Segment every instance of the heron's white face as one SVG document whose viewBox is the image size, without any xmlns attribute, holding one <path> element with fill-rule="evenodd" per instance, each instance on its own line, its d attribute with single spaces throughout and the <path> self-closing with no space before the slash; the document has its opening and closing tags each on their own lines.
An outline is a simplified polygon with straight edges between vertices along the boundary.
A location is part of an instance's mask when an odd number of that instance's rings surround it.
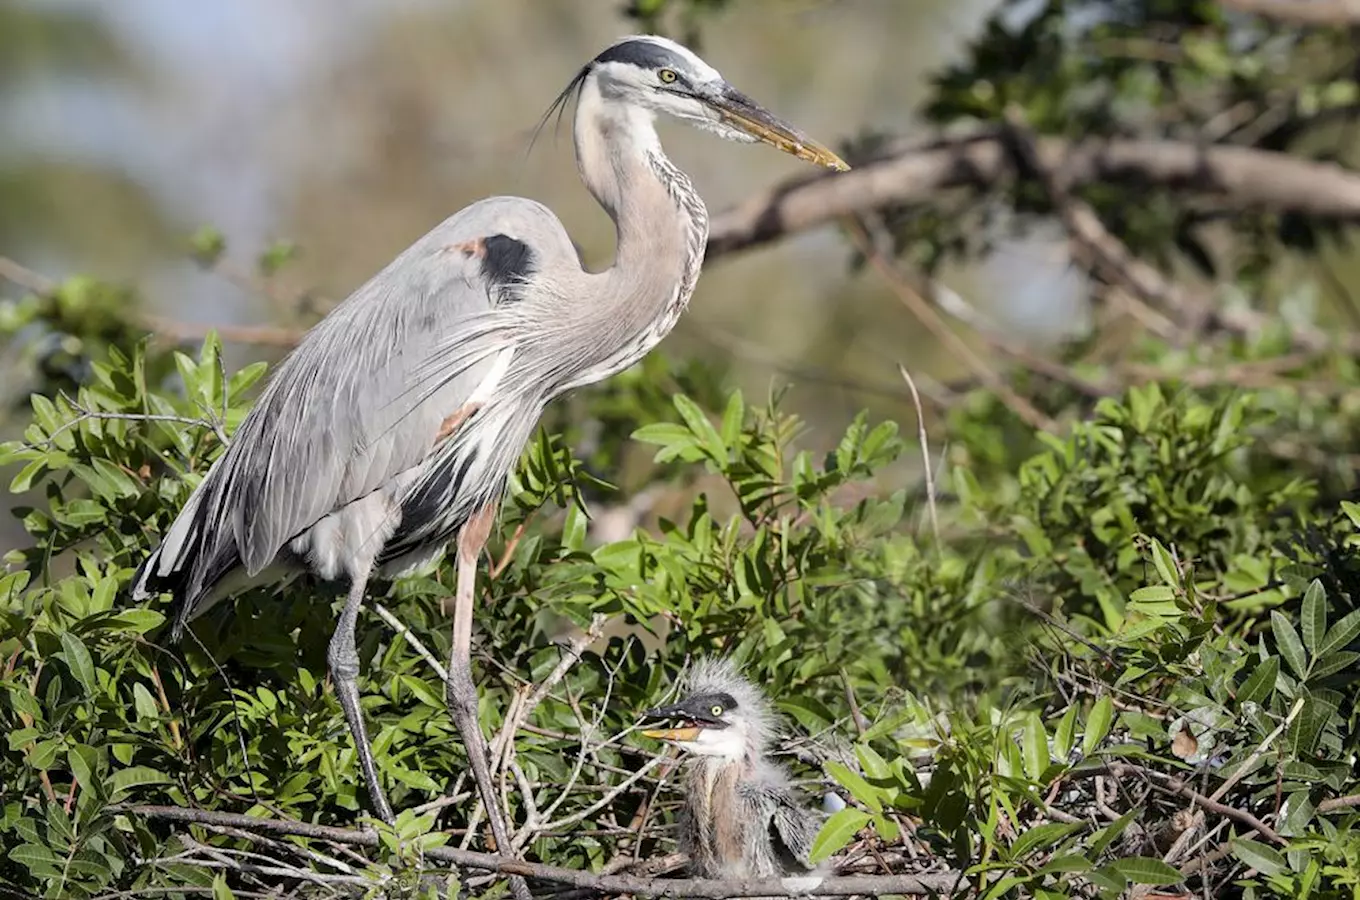
<svg viewBox="0 0 1360 900">
<path fill-rule="evenodd" d="M 622 120 L 630 110 L 642 110 L 649 114 L 663 113 L 729 140 L 748 143 L 762 141 L 802 159 L 841 171 L 849 168 L 838 156 L 778 118 L 733 87 L 712 67 L 682 45 L 656 36 L 639 36 L 620 41 L 600 55 L 589 68 L 589 80 L 594 90 L 582 93 L 605 109 L 617 109 Z"/>
<path fill-rule="evenodd" d="M 604 101 L 625 104 L 670 116 L 694 126 L 714 133 L 727 140 L 749 143 L 759 140 L 756 136 L 723 120 L 715 101 L 731 88 L 719 72 L 679 45 L 674 45 L 677 55 L 672 65 L 656 65 L 640 66 L 632 63 L 608 62 L 598 64 L 595 71 L 601 97 Z"/>
</svg>

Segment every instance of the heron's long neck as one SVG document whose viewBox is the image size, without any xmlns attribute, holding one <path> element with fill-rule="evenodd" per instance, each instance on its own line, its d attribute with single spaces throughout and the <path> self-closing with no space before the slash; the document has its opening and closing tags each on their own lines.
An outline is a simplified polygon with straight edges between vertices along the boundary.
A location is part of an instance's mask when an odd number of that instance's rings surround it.
<svg viewBox="0 0 1360 900">
<path fill-rule="evenodd" d="M 686 175 L 664 155 L 650 116 L 639 109 L 602 103 L 589 87 L 579 102 L 575 131 L 579 167 L 585 184 L 615 222 L 617 234 L 616 264 L 600 276 L 598 298 L 592 301 L 591 317 L 602 330 L 589 369 L 576 384 L 603 379 L 634 363 L 652 349 L 670 331 L 693 295 L 703 260 L 708 233 L 708 218 L 705 206 Z"/>
</svg>

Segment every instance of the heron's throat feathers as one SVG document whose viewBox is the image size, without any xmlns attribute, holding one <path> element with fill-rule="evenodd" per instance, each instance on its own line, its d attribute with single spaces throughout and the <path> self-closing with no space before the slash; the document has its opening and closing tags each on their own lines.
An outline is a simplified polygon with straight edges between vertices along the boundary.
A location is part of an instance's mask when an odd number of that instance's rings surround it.
<svg viewBox="0 0 1360 900">
<path fill-rule="evenodd" d="M 573 341 L 585 344 L 578 348 L 579 371 L 563 387 L 578 387 L 607 378 L 641 359 L 670 332 L 695 291 L 708 237 L 708 213 L 692 182 L 664 155 L 649 111 L 624 103 L 604 100 L 588 78 L 578 104 L 575 132 L 578 164 L 586 186 L 615 222 L 618 241 L 614 266 L 597 276 L 601 284 L 590 303 L 582 303 L 578 295 L 564 297 L 563 318 L 571 320 Z"/>
</svg>

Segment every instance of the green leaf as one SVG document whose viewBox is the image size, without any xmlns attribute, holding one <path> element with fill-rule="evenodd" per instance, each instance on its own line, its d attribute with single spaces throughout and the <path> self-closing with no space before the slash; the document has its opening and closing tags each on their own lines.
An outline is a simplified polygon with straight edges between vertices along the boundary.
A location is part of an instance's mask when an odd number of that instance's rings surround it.
<svg viewBox="0 0 1360 900">
<path fill-rule="evenodd" d="M 855 753 L 867 778 L 878 780 L 890 779 L 893 774 L 891 767 L 872 747 L 865 743 L 858 743 L 855 747 Z"/>
<path fill-rule="evenodd" d="M 165 620 L 165 616 L 158 611 L 146 609 L 130 609 L 121 612 L 108 622 L 112 627 L 123 628 L 144 634 L 161 625 Z"/>
<path fill-rule="evenodd" d="M 1149 538 L 1150 553 L 1155 567 L 1164 583 L 1175 588 L 1181 588 L 1181 576 L 1173 558 L 1160 541 L 1155 538 Z"/>
<path fill-rule="evenodd" d="M 1109 867 L 1133 883 L 1156 885 L 1169 885 L 1179 883 L 1183 878 L 1180 872 L 1160 859 L 1151 857 L 1127 857 L 1110 862 Z"/>
<path fill-rule="evenodd" d="M 1083 873 L 1091 869 L 1091 862 L 1084 854 L 1074 853 L 1054 857 L 1037 870 L 1035 874 Z M 1070 827 L 1074 829 L 1085 826 L 1074 822 Z"/>
<path fill-rule="evenodd" d="M 1023 831 L 1010 848 L 1009 857 L 1011 861 L 1020 862 L 1030 854 L 1038 850 L 1047 850 L 1072 833 L 1085 827 L 1085 823 L 1045 823 Z"/>
<path fill-rule="evenodd" d="M 1302 642 L 1297 633 L 1286 617 L 1278 610 L 1272 610 L 1271 615 L 1272 629 L 1280 654 L 1299 678 L 1304 678 L 1307 673 L 1306 655 Z"/>
<path fill-rule="evenodd" d="M 212 896 L 213 900 L 235 900 L 235 896 L 228 884 L 225 875 L 221 873 L 214 874 L 212 885 Z"/>
<path fill-rule="evenodd" d="M 122 799 L 130 792 L 136 788 L 151 785 L 171 783 L 171 779 L 164 773 L 148 767 L 138 765 L 116 771 L 109 780 L 110 790 L 110 802 L 117 802 Z"/>
<path fill-rule="evenodd" d="M 1287 863 L 1283 855 L 1272 847 L 1254 840 L 1243 838 L 1233 838 L 1230 843 L 1234 856 L 1247 865 L 1265 874 L 1277 874 L 1286 870 Z"/>
<path fill-rule="evenodd" d="M 863 811 L 853 807 L 847 807 L 830 816 L 823 825 L 813 842 L 808 859 L 815 864 L 820 862 L 847 846 L 857 832 L 867 824 L 871 817 Z"/>
<path fill-rule="evenodd" d="M 1355 662 L 1360 659 L 1360 653 L 1349 651 L 1340 651 L 1316 658 L 1308 679 L 1312 682 L 1352 667 Z"/>
<path fill-rule="evenodd" d="M 1059 722 L 1055 732 L 1054 741 L 1054 751 L 1060 762 L 1067 763 L 1074 745 L 1078 706 L 1074 704 L 1069 706 Z"/>
<path fill-rule="evenodd" d="M 8 858 L 28 868 L 34 877 L 60 877 L 60 862 L 54 853 L 47 847 L 35 844 L 27 843 L 12 848 L 8 854 Z"/>
<path fill-rule="evenodd" d="M 1324 656 L 1336 650 L 1346 647 L 1360 635 L 1360 608 L 1346 615 L 1332 626 L 1323 640 L 1317 652 L 1316 656 Z"/>
<path fill-rule="evenodd" d="M 155 720 L 159 718 L 159 710 L 155 700 L 146 685 L 139 681 L 134 684 L 133 689 L 134 707 L 139 719 L 148 720 Z"/>
<path fill-rule="evenodd" d="M 1031 711 L 1026 717 L 1022 741 L 1024 766 L 1027 774 L 1032 781 L 1038 781 L 1048 767 L 1050 758 L 1046 732 L 1037 712 Z"/>
<path fill-rule="evenodd" d="M 701 409 L 688 397 L 682 394 L 678 394 L 673 397 L 673 402 L 689 430 L 698 440 L 699 444 L 710 458 L 719 463 L 725 463 L 727 459 L 726 447 L 721 436 Z"/>
<path fill-rule="evenodd" d="M 1318 648 L 1327 630 L 1327 617 L 1325 592 L 1319 579 L 1314 579 L 1306 590 L 1302 605 L 1301 622 L 1303 643 L 1315 659 L 1318 654 Z"/>
<path fill-rule="evenodd" d="M 829 760 L 825 765 L 825 769 L 835 780 L 849 791 L 855 799 L 866 805 L 875 813 L 882 813 L 882 806 L 879 790 L 871 785 L 861 776 L 839 762 Z"/>
<path fill-rule="evenodd" d="M 722 440 L 727 447 L 735 449 L 739 446 L 742 425 L 744 420 L 744 404 L 741 392 L 737 390 L 730 395 L 723 415 L 721 431 Z"/>
<path fill-rule="evenodd" d="M 587 533 L 588 521 L 579 504 L 573 503 L 568 507 L 561 540 L 562 546 L 571 551 L 581 550 L 584 546 Z"/>
<path fill-rule="evenodd" d="M 75 745 L 68 748 L 67 753 L 68 764 L 73 775 L 81 786 L 87 788 L 92 786 L 98 758 L 98 752 L 94 747 L 86 745 Z"/>
<path fill-rule="evenodd" d="M 61 633 L 60 640 L 63 650 L 63 657 L 72 674 L 84 689 L 86 696 L 93 696 L 98 688 L 98 684 L 93 663 L 88 650 L 78 636 L 69 631 Z"/>
<path fill-rule="evenodd" d="M 1089 756 L 1096 750 L 1108 734 L 1113 721 L 1113 704 L 1110 696 L 1106 695 L 1099 698 L 1093 705 L 1088 715 L 1084 732 L 1082 745 L 1083 755 Z"/>
<path fill-rule="evenodd" d="M 1274 691 L 1279 672 L 1279 657 L 1271 656 L 1257 665 L 1239 689 L 1237 693 L 1237 700 L 1240 705 L 1250 702 L 1262 704 L 1268 700 Z"/>
</svg>

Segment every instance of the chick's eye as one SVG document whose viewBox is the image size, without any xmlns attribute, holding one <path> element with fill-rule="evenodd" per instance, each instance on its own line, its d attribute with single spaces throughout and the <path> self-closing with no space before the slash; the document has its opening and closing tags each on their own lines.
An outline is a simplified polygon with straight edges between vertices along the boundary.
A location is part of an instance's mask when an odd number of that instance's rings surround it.
<svg viewBox="0 0 1360 900">
<path fill-rule="evenodd" d="M 675 82 L 677 78 L 677 74 L 674 70 L 667 68 L 663 68 L 658 71 L 658 78 L 664 83 L 669 84 Z"/>
<path fill-rule="evenodd" d="M 723 707 L 719 705 L 712 706 L 710 711 L 712 715 L 717 716 L 721 715 L 723 711 Z"/>
</svg>

